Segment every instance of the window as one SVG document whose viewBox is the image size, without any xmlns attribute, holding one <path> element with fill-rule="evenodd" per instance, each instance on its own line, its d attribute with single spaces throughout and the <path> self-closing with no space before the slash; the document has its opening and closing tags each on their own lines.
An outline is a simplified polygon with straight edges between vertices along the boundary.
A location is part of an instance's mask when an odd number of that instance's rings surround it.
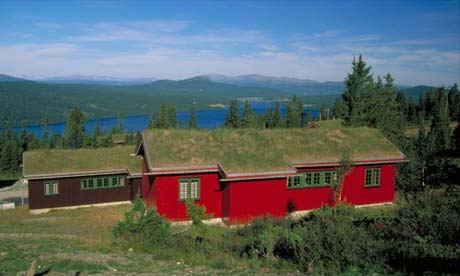
<svg viewBox="0 0 460 276">
<path fill-rule="evenodd" d="M 312 184 L 312 173 L 307 173 L 305 174 L 306 186 L 311 186 Z"/>
<path fill-rule="evenodd" d="M 333 183 L 331 181 L 332 179 L 332 172 L 324 172 L 324 183 L 325 185 L 329 185 Z"/>
<path fill-rule="evenodd" d="M 296 176 L 292 176 L 288 177 L 287 184 L 288 188 L 296 188 L 315 187 L 330 186 L 337 181 L 337 173 L 334 171 L 319 171 L 317 172 L 307 172 Z"/>
<path fill-rule="evenodd" d="M 371 169 L 366 169 L 365 178 L 365 187 L 376 187 L 380 186 L 380 168 L 373 168 Z"/>
<path fill-rule="evenodd" d="M 313 175 L 313 185 L 320 185 L 320 172 L 315 172 Z"/>
<path fill-rule="evenodd" d="M 44 183 L 44 195 L 46 196 L 51 195 L 55 195 L 59 194 L 59 182 L 57 181 L 47 181 L 45 182 Z"/>
<path fill-rule="evenodd" d="M 81 190 L 100 189 L 125 186 L 124 185 L 124 178 L 120 176 L 108 176 L 106 177 L 89 178 L 83 179 L 81 181 Z"/>
<path fill-rule="evenodd" d="M 179 200 L 182 201 L 189 199 L 199 200 L 200 198 L 200 182 L 199 178 L 182 178 L 184 179 L 179 179 Z"/>
</svg>

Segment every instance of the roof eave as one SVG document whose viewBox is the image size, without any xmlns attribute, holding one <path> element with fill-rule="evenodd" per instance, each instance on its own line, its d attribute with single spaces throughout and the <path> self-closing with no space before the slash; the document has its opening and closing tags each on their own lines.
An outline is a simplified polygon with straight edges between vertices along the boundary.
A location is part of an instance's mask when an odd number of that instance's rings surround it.
<svg viewBox="0 0 460 276">
<path fill-rule="evenodd" d="M 126 169 L 123 170 L 112 170 L 96 171 L 76 172 L 54 173 L 48 174 L 44 174 L 24 175 L 24 178 L 28 180 L 52 179 L 53 178 L 69 178 L 73 177 L 90 176 L 100 175 L 121 174 L 125 174 L 130 175 L 130 172 Z"/>
</svg>

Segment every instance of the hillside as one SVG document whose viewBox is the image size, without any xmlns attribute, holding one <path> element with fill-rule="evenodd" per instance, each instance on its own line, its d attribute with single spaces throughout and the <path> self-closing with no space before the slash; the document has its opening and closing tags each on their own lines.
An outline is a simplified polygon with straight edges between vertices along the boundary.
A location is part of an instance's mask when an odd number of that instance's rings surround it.
<svg viewBox="0 0 460 276">
<path fill-rule="evenodd" d="M 263 88 L 250 88 L 212 82 L 204 78 L 194 78 L 180 81 L 170 81 L 164 80 L 142 85 L 120 86 L 72 84 L 47 84 L 28 81 L 8 81 L 0 82 L 0 110 L 2 110 L 0 121 L 7 121 L 12 125 L 25 125 L 39 123 L 47 116 L 51 122 L 61 122 L 65 120 L 70 110 L 75 107 L 81 108 L 89 119 L 107 117 L 114 117 L 121 113 L 125 115 L 152 114 L 163 104 L 174 104 L 178 111 L 189 111 L 193 106 L 197 109 L 209 109 L 209 105 L 219 103 L 228 103 L 231 99 L 241 97 L 287 97 L 291 95 L 287 92 Z"/>
<path fill-rule="evenodd" d="M 344 89 L 344 83 L 339 81 L 339 82 L 334 81 L 320 82 L 314 80 L 283 77 L 274 77 L 255 74 L 243 75 L 232 77 L 219 74 L 205 75 L 211 80 L 217 82 L 241 86 L 251 87 L 268 88 L 292 92 L 301 95 L 323 95 L 340 94 Z"/>
<path fill-rule="evenodd" d="M 420 97 L 422 95 L 427 92 L 431 90 L 434 91 L 438 88 L 436 87 L 429 86 L 423 85 L 420 85 L 412 87 L 399 90 L 404 93 L 407 97 L 411 96 L 414 100 L 418 100 Z"/>
</svg>

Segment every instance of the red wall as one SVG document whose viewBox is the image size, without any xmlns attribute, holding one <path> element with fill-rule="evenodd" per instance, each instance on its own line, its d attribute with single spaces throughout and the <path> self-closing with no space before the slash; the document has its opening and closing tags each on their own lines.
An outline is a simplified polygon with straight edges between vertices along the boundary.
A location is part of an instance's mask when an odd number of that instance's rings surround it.
<svg viewBox="0 0 460 276">
<path fill-rule="evenodd" d="M 345 178 L 345 183 L 342 192 L 342 200 L 344 200 L 348 203 L 355 205 L 362 205 L 379 203 L 390 202 L 394 201 L 394 183 L 396 175 L 397 164 L 386 164 L 386 165 L 374 166 L 356 166 Z M 365 170 L 368 168 L 381 168 L 380 187 L 364 187 L 365 179 Z"/>
<path fill-rule="evenodd" d="M 153 192 L 156 196 L 156 201 L 155 205 L 157 210 L 160 215 L 164 215 L 168 220 L 177 221 L 187 220 L 185 203 L 179 200 L 179 178 L 200 178 L 200 200 L 196 200 L 195 203 L 201 206 L 205 206 L 207 210 L 206 214 L 213 214 L 213 217 L 218 218 L 222 217 L 222 193 L 219 182 L 219 177 L 217 173 L 208 173 L 206 174 L 171 175 L 163 176 L 157 176 L 153 182 L 154 190 Z M 152 200 L 148 193 L 145 201 L 149 202 Z"/>
<path fill-rule="evenodd" d="M 175 175 L 161 176 L 143 181 L 142 193 L 147 204 L 151 207 L 156 207 L 158 212 L 173 221 L 187 220 L 185 204 L 178 200 L 179 178 L 185 178 L 200 177 L 200 199 L 197 204 L 206 206 L 208 213 L 213 213 L 215 217 L 221 217 L 227 219 L 230 224 L 250 222 L 254 217 L 269 215 L 276 217 L 285 217 L 289 202 L 293 203 L 296 211 L 316 209 L 324 205 L 335 205 L 332 188 L 328 187 L 287 189 L 287 178 L 225 182 L 220 185 L 218 173 L 209 173 L 207 174 Z M 352 169 L 345 178 L 345 182 L 342 188 L 342 200 L 355 205 L 359 205 L 389 202 L 394 201 L 394 182 L 396 170 L 396 164 L 374 166 L 357 166 Z M 364 187 L 365 177 L 365 168 L 381 168 L 380 186 L 369 188 Z M 299 170 L 299 172 L 310 171 L 333 170 L 333 167 Z"/>
<path fill-rule="evenodd" d="M 286 178 L 281 179 L 263 180 L 246 181 L 232 182 L 226 189 L 226 193 L 229 193 L 228 208 L 228 219 L 230 224 L 241 223 L 245 223 L 250 221 L 255 217 L 269 215 L 276 217 L 281 217 L 286 215 Z"/>
</svg>

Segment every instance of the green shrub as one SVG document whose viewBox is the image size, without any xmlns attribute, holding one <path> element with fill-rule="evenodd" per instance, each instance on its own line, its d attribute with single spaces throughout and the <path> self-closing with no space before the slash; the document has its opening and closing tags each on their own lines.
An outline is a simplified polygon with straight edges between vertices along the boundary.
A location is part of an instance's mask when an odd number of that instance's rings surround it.
<svg viewBox="0 0 460 276">
<path fill-rule="evenodd" d="M 185 203 L 186 204 L 186 208 L 187 218 L 188 216 L 192 220 L 192 224 L 195 226 L 201 226 L 202 224 L 202 220 L 209 219 L 213 217 L 213 215 L 211 214 L 206 214 L 206 207 L 204 206 L 199 206 L 195 204 L 193 200 L 188 199 Z"/>
<path fill-rule="evenodd" d="M 125 213 L 125 217 L 124 220 L 119 222 L 113 229 L 114 237 L 136 241 L 144 245 L 159 245 L 164 244 L 166 240 L 170 237 L 171 233 L 170 223 L 163 217 L 158 214 L 155 210 L 147 208 L 139 197 L 137 197 L 133 205 L 132 209 Z"/>
</svg>

